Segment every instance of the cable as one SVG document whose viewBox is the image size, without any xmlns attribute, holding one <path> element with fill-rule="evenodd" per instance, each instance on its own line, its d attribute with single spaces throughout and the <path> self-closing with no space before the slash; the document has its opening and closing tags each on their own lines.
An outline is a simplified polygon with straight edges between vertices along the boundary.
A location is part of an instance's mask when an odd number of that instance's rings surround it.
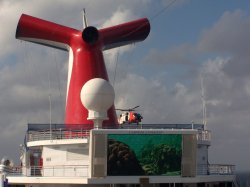
<svg viewBox="0 0 250 187">
<path fill-rule="evenodd" d="M 177 0 L 172 0 L 171 2 L 164 7 L 149 19 L 151 22 L 160 15 L 174 4 Z M 122 36 L 122 38 L 124 38 L 130 35 L 131 34 L 132 34 L 137 31 L 143 27 L 144 27 L 145 24 L 147 24 L 147 23 L 143 23 L 143 24 L 132 31 Z"/>
<path fill-rule="evenodd" d="M 60 101 L 62 101 L 58 103 L 61 103 L 61 107 L 60 107 L 62 111 L 61 111 L 63 115 L 64 111 L 64 105 L 63 107 L 64 100 L 61 87 L 60 75 L 60 71 L 59 67 L 56 53 L 55 49 L 54 48 L 53 52 L 55 64 L 56 72 L 57 72 L 56 75 L 57 80 L 58 84 L 59 98 Z"/>
<path fill-rule="evenodd" d="M 172 0 L 171 2 L 164 7 L 154 15 L 152 16 L 150 20 L 152 21 L 159 16 L 174 4 L 177 0 Z"/>
<path fill-rule="evenodd" d="M 115 81 L 116 77 L 117 67 L 119 55 L 119 49 L 118 49 L 116 57 L 115 65 L 114 78 L 113 83 L 113 87 L 115 87 Z"/>
</svg>

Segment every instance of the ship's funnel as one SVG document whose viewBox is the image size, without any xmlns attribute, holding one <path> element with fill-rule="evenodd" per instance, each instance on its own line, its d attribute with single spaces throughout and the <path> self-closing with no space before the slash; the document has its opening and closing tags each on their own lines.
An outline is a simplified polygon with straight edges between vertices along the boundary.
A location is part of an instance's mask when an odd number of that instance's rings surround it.
<svg viewBox="0 0 250 187">
<path fill-rule="evenodd" d="M 94 26 L 87 27 L 82 31 L 72 28 L 23 14 L 19 20 L 16 32 L 16 38 L 64 50 L 69 51 L 68 79 L 67 94 L 65 110 L 65 124 L 68 126 L 77 124 L 88 128 L 92 128 L 93 122 L 87 119 L 88 118 L 88 110 L 81 104 L 80 94 L 82 87 L 90 80 L 96 78 L 101 78 L 107 81 L 109 80 L 103 56 L 103 50 L 106 50 L 141 41 L 147 38 L 150 31 L 149 19 L 145 18 L 140 19 L 97 30 Z M 109 127 L 117 127 L 118 123 L 114 105 L 108 111 L 108 116 L 109 120 L 105 121 L 104 124 Z"/>
</svg>

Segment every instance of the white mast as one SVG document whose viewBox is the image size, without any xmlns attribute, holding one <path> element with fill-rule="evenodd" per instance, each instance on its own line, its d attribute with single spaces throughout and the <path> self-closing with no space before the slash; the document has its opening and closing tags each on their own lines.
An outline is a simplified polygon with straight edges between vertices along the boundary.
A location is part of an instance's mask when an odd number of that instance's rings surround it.
<svg viewBox="0 0 250 187">
<path fill-rule="evenodd" d="M 88 28 L 88 25 L 86 15 L 85 8 L 83 8 L 83 28 L 84 30 L 87 26 Z"/>
<path fill-rule="evenodd" d="M 206 102 L 205 95 L 205 91 L 203 83 L 203 78 L 201 75 L 201 88 L 202 96 L 201 94 L 202 100 L 202 108 L 203 118 L 204 130 L 207 130 L 207 122 L 206 107 Z"/>
<path fill-rule="evenodd" d="M 52 109 L 51 104 L 51 84 L 50 79 L 50 75 L 48 72 L 49 86 L 49 120 L 50 134 L 50 141 L 52 138 L 52 116 L 51 107 Z"/>
</svg>

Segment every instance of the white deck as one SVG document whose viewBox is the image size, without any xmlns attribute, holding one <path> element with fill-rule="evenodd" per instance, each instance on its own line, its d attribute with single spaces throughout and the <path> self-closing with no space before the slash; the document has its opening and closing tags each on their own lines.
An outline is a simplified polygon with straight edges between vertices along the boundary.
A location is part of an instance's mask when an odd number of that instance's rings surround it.
<svg viewBox="0 0 250 187">
<path fill-rule="evenodd" d="M 221 182 L 232 181 L 236 178 L 235 177 L 234 175 L 211 175 L 207 176 L 185 177 L 186 178 L 175 176 L 176 177 L 156 176 L 122 176 L 124 177 L 111 176 L 104 178 L 95 178 L 89 179 L 91 178 L 73 177 L 28 177 L 14 176 L 10 176 L 8 177 L 9 183 L 14 184 L 129 184 L 127 183 L 134 184 L 140 184 L 142 180 L 148 180 L 149 184 L 168 183 L 197 183 L 204 182 L 208 183 L 215 182 Z"/>
</svg>

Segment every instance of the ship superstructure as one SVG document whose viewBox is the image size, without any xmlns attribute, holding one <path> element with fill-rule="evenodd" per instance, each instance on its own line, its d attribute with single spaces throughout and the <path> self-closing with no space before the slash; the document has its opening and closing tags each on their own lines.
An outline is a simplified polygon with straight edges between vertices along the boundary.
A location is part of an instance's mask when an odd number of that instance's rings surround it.
<svg viewBox="0 0 250 187">
<path fill-rule="evenodd" d="M 28 124 L 28 129 L 26 135 L 26 145 L 22 145 L 23 152 L 21 156 L 22 167 L 13 167 L 7 176 L 10 185 L 16 185 L 34 186 L 49 185 L 73 185 L 92 184 L 101 185 L 112 184 L 118 186 L 124 184 L 129 185 L 142 184 L 152 186 L 172 185 L 185 186 L 232 186 L 235 179 L 235 165 L 208 164 L 208 148 L 211 142 L 211 136 L 210 131 L 204 129 L 204 125 L 200 124 L 143 124 L 136 126 L 124 125 L 122 129 L 84 129 L 76 125 L 72 129 L 66 128 L 64 124 Z M 143 166 L 138 167 L 138 162 Z"/>
<path fill-rule="evenodd" d="M 208 149 L 211 143 L 211 133 L 201 124 L 123 124 L 121 129 L 118 123 L 114 108 L 114 89 L 108 82 L 108 78 L 101 51 L 143 40 L 148 36 L 150 28 L 149 22 L 146 18 L 99 30 L 94 27 L 87 27 L 82 31 L 70 28 L 26 15 L 22 15 L 18 24 L 16 35 L 17 38 L 66 50 L 70 52 L 65 124 L 28 124 L 25 142 L 21 147 L 20 166 L 13 166 L 4 159 L 1 165 L 1 187 L 8 182 L 9 186 L 43 187 L 48 186 L 118 186 L 180 186 L 187 187 L 204 186 L 208 187 L 223 186 L 227 187 L 236 186 L 235 179 L 235 165 L 210 164 L 208 160 Z"/>
</svg>

